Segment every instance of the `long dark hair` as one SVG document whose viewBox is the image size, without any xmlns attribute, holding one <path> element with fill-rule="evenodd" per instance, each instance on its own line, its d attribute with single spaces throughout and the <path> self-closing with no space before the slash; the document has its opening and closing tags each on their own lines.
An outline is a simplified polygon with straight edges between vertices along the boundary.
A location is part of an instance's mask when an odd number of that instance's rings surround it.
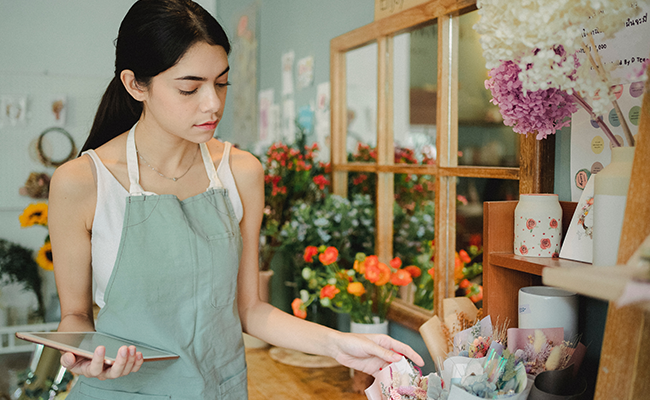
<svg viewBox="0 0 650 400">
<path fill-rule="evenodd" d="M 215 18 L 199 5 L 189 0 L 138 0 L 130 9 L 121 23 L 116 41 L 115 75 L 105 91 L 99 106 L 89 136 L 81 151 L 97 148 L 132 127 L 140 117 L 142 112 L 142 103 L 135 100 L 126 90 L 121 82 L 120 75 L 123 70 L 132 70 L 139 85 L 146 88 L 153 77 L 175 65 L 192 45 L 199 42 L 222 46 L 228 55 L 230 51 L 230 45 L 227 35 Z"/>
</svg>

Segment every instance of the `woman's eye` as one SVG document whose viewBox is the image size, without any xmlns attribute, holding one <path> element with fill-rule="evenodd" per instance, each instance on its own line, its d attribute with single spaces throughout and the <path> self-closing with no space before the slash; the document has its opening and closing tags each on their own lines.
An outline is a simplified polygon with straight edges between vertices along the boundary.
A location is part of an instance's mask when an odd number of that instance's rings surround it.
<svg viewBox="0 0 650 400">
<path fill-rule="evenodd" d="M 219 88 L 224 88 L 231 85 L 230 81 L 225 83 L 216 83 L 215 85 Z"/>
<path fill-rule="evenodd" d="M 196 93 L 197 89 L 192 90 L 190 91 L 186 91 L 179 89 L 180 94 L 188 96 L 193 94 Z"/>
</svg>

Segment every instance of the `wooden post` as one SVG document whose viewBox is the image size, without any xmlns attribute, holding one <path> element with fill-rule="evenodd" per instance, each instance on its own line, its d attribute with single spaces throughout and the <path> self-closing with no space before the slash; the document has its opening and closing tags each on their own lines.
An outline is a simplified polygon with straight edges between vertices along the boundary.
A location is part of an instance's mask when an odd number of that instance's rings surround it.
<svg viewBox="0 0 650 400">
<path fill-rule="evenodd" d="M 615 303 L 610 303 L 604 336 L 595 395 L 595 399 L 608 400 L 620 399 L 629 400 L 648 398 L 650 391 L 650 359 L 648 348 L 650 341 L 650 314 L 639 308 L 632 306 L 618 308 Z M 636 146 L 618 255 L 616 264 L 625 264 L 633 253 L 650 233 L 650 167 L 650 85 L 646 84 L 641 113 L 639 128 L 636 138 Z"/>
<path fill-rule="evenodd" d="M 555 154 L 555 135 L 549 135 L 546 139 L 536 140 L 534 132 L 525 136 L 520 134 L 520 183 L 519 194 L 542 193 L 554 193 L 554 176 Z"/>
</svg>

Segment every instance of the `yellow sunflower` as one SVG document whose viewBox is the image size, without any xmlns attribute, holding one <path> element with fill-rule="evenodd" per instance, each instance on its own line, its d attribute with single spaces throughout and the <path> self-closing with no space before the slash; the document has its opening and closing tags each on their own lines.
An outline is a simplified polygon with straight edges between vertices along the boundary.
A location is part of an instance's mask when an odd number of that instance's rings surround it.
<svg viewBox="0 0 650 400">
<path fill-rule="evenodd" d="M 53 270 L 53 266 L 52 249 L 51 242 L 47 241 L 40 249 L 36 258 L 36 261 L 39 266 L 45 270 L 51 271 Z"/>
<path fill-rule="evenodd" d="M 22 228 L 29 227 L 36 225 L 40 225 L 47 226 L 48 222 L 48 205 L 45 203 L 34 203 L 36 204 L 31 204 L 25 208 L 22 215 L 19 216 L 20 223 Z"/>
</svg>

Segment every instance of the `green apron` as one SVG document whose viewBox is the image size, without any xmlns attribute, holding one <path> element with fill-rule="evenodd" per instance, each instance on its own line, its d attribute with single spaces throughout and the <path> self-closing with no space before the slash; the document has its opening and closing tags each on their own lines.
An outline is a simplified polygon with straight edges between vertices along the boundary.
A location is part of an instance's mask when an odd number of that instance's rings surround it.
<svg viewBox="0 0 650 400">
<path fill-rule="evenodd" d="M 226 191 L 220 182 L 206 145 L 201 143 L 201 152 L 210 183 L 207 191 L 182 201 L 173 195 L 157 195 L 145 192 L 139 184 L 139 172 L 134 137 L 135 125 L 127 136 L 127 164 L 131 183 L 117 259 L 105 293 L 106 303 L 98 315 L 96 330 L 169 351 L 181 356 L 175 360 L 144 362 L 139 371 L 117 379 L 101 381 L 97 379 L 81 377 L 70 392 L 67 400 L 82 399 L 232 399 L 247 399 L 247 373 L 241 326 L 236 301 L 237 276 L 242 248 L 242 240 L 238 222 Z"/>
</svg>

